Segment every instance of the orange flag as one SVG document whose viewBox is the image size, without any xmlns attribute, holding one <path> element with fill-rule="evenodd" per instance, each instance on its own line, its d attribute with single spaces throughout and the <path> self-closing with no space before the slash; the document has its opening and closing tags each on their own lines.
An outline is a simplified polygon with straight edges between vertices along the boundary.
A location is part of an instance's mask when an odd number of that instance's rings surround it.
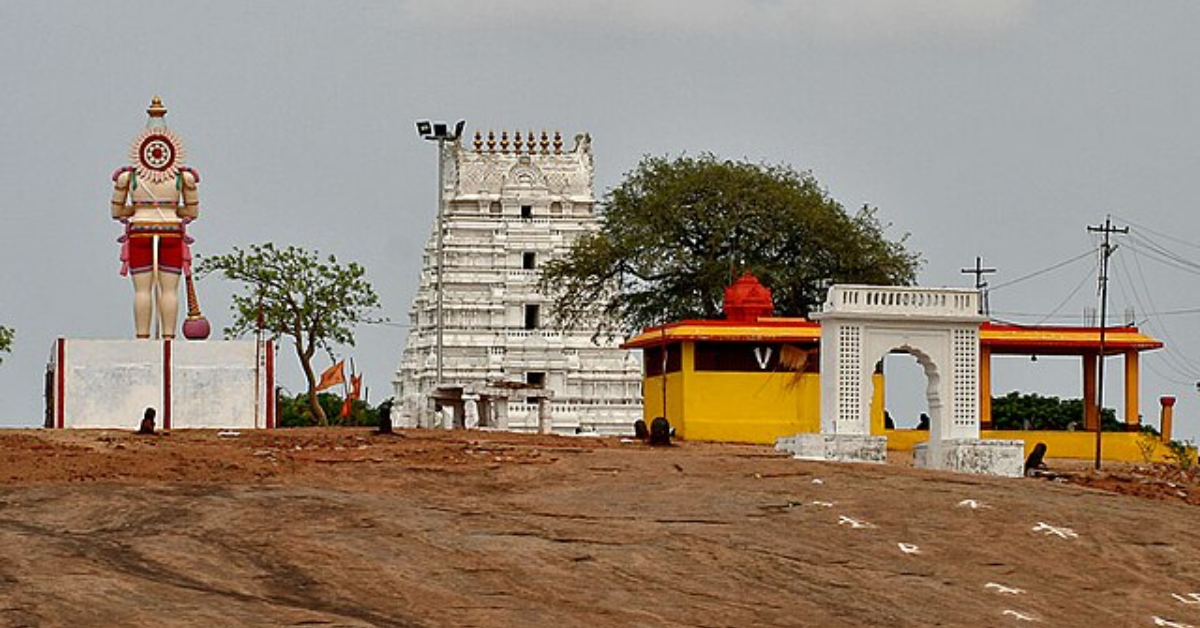
<svg viewBox="0 0 1200 628">
<path fill-rule="evenodd" d="M 352 410 L 352 401 L 359 399 L 361 395 L 362 379 L 362 375 L 351 375 L 351 389 L 343 403 L 340 413 L 340 418 L 347 418 Z"/>
<path fill-rule="evenodd" d="M 344 360 L 334 364 L 323 372 L 319 383 L 316 388 L 317 392 L 325 390 L 335 385 L 345 383 L 344 366 Z"/>
</svg>

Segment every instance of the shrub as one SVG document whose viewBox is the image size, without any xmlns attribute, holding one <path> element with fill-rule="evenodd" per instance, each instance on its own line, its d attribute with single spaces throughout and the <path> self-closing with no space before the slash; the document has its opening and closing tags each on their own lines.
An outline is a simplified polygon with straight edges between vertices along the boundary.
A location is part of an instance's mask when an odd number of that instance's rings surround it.
<svg viewBox="0 0 1200 628">
<path fill-rule="evenodd" d="M 1138 448 L 1144 462 L 1148 464 L 1152 462 L 1155 453 L 1158 447 L 1161 443 L 1161 438 L 1157 434 L 1150 431 L 1143 430 L 1139 436 L 1137 443 Z"/>
<path fill-rule="evenodd" d="M 1177 440 L 1172 440 L 1165 444 L 1169 452 L 1164 457 L 1180 471 L 1185 473 L 1190 471 L 1196 466 L 1197 458 L 1197 451 L 1195 446 L 1189 442 Z"/>
</svg>

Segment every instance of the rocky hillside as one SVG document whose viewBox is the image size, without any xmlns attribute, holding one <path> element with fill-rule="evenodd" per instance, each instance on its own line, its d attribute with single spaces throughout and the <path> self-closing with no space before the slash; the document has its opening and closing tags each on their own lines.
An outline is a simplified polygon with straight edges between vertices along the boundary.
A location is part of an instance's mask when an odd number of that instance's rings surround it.
<svg viewBox="0 0 1200 628">
<path fill-rule="evenodd" d="M 901 466 L 837 465 L 794 461 L 761 447 L 685 443 L 662 450 L 613 439 L 535 437 L 482 433 L 408 432 L 389 437 L 351 430 L 295 430 L 222 436 L 204 431 L 139 438 L 129 433 L 0 431 L 0 627 L 424 626 L 569 627 L 711 626 L 963 626 L 1200 626 L 1200 510 L 1186 502 L 1197 487 L 1186 478 L 1070 473 L 1059 479 L 994 479 L 925 472 Z M 1078 486 L 1063 479 L 1138 489 L 1143 498 Z"/>
</svg>

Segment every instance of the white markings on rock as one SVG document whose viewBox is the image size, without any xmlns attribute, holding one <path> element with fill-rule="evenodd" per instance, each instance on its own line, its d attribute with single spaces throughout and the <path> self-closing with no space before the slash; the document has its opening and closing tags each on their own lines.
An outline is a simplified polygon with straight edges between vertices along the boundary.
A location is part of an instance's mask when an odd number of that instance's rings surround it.
<svg viewBox="0 0 1200 628">
<path fill-rule="evenodd" d="M 819 478 L 813 478 L 811 482 L 813 484 L 819 485 L 824 484 L 823 480 Z"/>
<path fill-rule="evenodd" d="M 997 594 L 1018 595 L 1026 592 L 1022 589 L 1012 587 L 992 582 L 990 582 L 985 585 L 985 589 L 994 589 Z"/>
<path fill-rule="evenodd" d="M 1032 622 L 1040 622 L 1041 620 L 1032 615 L 1013 610 L 1006 610 L 1001 614 L 1012 617 L 1019 621 Z"/>
<path fill-rule="evenodd" d="M 1155 626 L 1170 628 L 1195 628 L 1193 625 L 1164 619 L 1158 616 L 1152 616 Z"/>
<path fill-rule="evenodd" d="M 811 501 L 812 505 L 828 508 L 834 507 L 834 502 L 816 501 Z"/>
<path fill-rule="evenodd" d="M 1063 539 L 1078 538 L 1078 534 L 1074 532 L 1071 528 L 1050 525 L 1043 522 L 1038 522 L 1038 524 L 1031 529 L 1035 532 L 1044 532 L 1046 536 L 1055 535 Z"/>
<path fill-rule="evenodd" d="M 858 520 L 847 516 L 840 515 L 838 525 L 848 525 L 853 529 L 860 529 L 872 528 L 876 527 L 868 522 Z"/>
<path fill-rule="evenodd" d="M 1200 593 L 1191 593 L 1186 595 L 1172 594 L 1172 596 L 1181 603 L 1186 604 L 1200 604 Z"/>
<path fill-rule="evenodd" d="M 897 543 L 901 552 L 910 555 L 918 555 L 921 553 L 918 545 L 901 542 Z"/>
<path fill-rule="evenodd" d="M 990 508 L 990 506 L 974 499 L 965 499 L 957 503 L 957 507 L 973 509 L 983 509 Z"/>
</svg>

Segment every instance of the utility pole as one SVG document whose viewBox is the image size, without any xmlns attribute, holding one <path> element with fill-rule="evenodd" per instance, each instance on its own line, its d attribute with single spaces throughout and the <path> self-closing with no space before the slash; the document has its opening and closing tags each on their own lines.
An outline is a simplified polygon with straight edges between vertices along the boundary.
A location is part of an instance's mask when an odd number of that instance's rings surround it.
<svg viewBox="0 0 1200 628">
<path fill-rule="evenodd" d="M 1099 277 L 1100 305 L 1099 356 L 1098 370 L 1095 451 L 1095 469 L 1099 470 L 1101 466 L 1101 455 L 1104 383 L 1105 371 L 1105 354 L 1108 266 L 1109 258 L 1117 246 L 1110 244 L 1110 235 L 1115 234 L 1128 234 L 1128 227 L 1113 227 L 1110 216 L 1106 216 L 1105 223 L 1099 226 L 1088 226 L 1087 231 L 1097 233 L 1103 233 L 1103 243 L 1101 247 L 1101 271 Z"/>
<path fill-rule="evenodd" d="M 980 294 L 980 313 L 986 315 L 990 313 L 989 301 L 987 295 L 986 290 L 988 283 L 983 279 L 984 275 L 997 272 L 996 268 L 983 268 L 981 256 L 977 256 L 974 268 L 964 268 L 959 271 L 963 274 L 971 274 L 975 275 L 975 288 Z"/>
</svg>

